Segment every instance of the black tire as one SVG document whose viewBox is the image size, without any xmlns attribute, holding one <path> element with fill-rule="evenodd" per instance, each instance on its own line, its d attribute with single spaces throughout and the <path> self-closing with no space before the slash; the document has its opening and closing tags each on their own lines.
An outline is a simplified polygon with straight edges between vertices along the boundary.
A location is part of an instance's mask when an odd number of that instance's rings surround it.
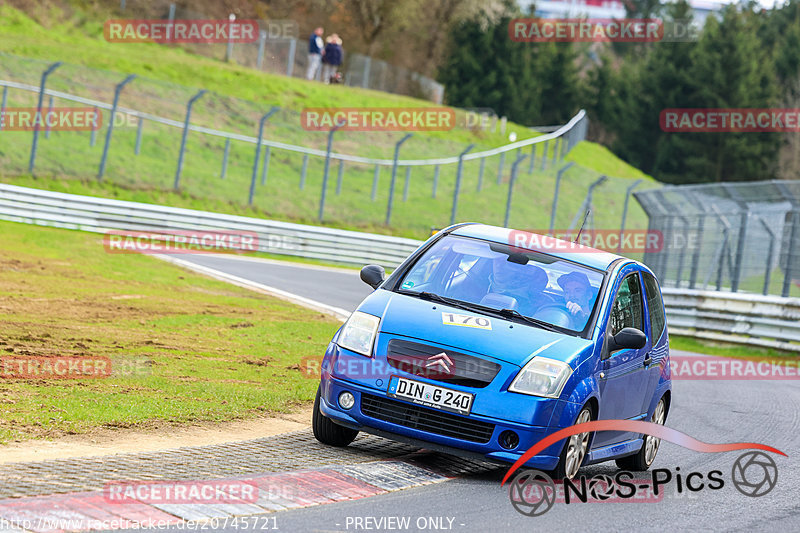
<svg viewBox="0 0 800 533">
<path fill-rule="evenodd" d="M 590 448 L 592 433 L 580 434 L 580 436 L 585 436 L 585 440 L 576 436 L 568 438 L 562 450 L 557 467 L 549 475 L 555 480 L 560 480 L 568 477 L 571 479 L 575 477 L 586 456 Z M 580 440 L 585 447 L 584 451 L 578 462 L 577 468 L 575 468 L 574 463 L 568 466 L 568 455 L 571 443 L 573 439 Z M 576 418 L 575 423 L 586 422 L 593 420 L 592 410 L 587 404 L 581 410 Z"/>
<path fill-rule="evenodd" d="M 656 439 L 655 449 L 649 457 L 648 454 L 648 444 L 649 440 L 654 438 L 646 435 L 643 444 L 639 451 L 635 454 L 621 458 L 615 460 L 617 467 L 626 471 L 644 471 L 648 470 L 654 461 L 660 444 L 660 439 Z M 666 418 L 666 400 L 662 397 L 656 407 L 653 415 L 651 419 L 652 422 L 663 424 Z"/>
<path fill-rule="evenodd" d="M 320 442 L 327 445 L 338 447 L 346 447 L 355 439 L 359 432 L 356 430 L 339 425 L 323 415 L 320 410 L 320 391 L 318 388 L 313 409 L 312 428 L 315 438 Z"/>
</svg>

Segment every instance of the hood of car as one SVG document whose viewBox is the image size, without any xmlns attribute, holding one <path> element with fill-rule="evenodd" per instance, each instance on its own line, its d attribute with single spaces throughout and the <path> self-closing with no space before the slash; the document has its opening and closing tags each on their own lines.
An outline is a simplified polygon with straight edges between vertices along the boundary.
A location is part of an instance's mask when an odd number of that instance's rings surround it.
<svg viewBox="0 0 800 533">
<path fill-rule="evenodd" d="M 487 356 L 505 362 L 522 366 L 535 355 L 568 362 L 575 368 L 579 356 L 592 345 L 592 340 L 554 332 L 520 322 L 483 314 L 384 290 L 377 290 L 363 301 L 358 310 L 381 317 L 379 329 L 381 333 L 397 335 L 415 339 L 419 342 L 442 345 Z"/>
</svg>

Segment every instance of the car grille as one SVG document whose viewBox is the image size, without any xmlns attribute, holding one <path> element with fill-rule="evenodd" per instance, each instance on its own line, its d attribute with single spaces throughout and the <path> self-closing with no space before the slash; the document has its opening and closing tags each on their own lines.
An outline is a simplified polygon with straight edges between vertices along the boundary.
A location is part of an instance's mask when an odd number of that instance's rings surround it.
<svg viewBox="0 0 800 533">
<path fill-rule="evenodd" d="M 478 421 L 459 416 L 367 394 L 361 394 L 361 410 L 363 414 L 376 419 L 406 427 L 440 435 L 478 443 L 486 443 L 490 440 L 495 428 L 494 424 Z"/>
<path fill-rule="evenodd" d="M 428 345 L 397 339 L 391 339 L 388 344 L 387 351 L 387 361 L 391 366 L 412 374 L 430 379 L 458 385 L 479 388 L 487 386 L 494 378 L 501 368 L 499 364 L 480 358 Z M 437 356 L 442 363 L 437 362 Z"/>
</svg>

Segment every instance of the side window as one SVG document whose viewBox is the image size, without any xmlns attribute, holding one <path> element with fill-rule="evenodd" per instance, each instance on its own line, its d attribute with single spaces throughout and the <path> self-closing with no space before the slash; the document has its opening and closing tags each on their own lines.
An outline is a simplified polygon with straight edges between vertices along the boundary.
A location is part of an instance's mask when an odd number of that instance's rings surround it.
<svg viewBox="0 0 800 533">
<path fill-rule="evenodd" d="M 657 281 L 650 273 L 643 273 L 645 289 L 649 313 L 652 342 L 654 344 L 660 339 L 665 327 L 665 313 L 662 301 L 661 294 Z"/>
<path fill-rule="evenodd" d="M 609 319 L 609 327 L 611 335 L 615 335 L 621 330 L 626 327 L 632 327 L 643 330 L 643 305 L 642 294 L 638 274 L 629 274 L 621 283 L 614 302 Z"/>
</svg>

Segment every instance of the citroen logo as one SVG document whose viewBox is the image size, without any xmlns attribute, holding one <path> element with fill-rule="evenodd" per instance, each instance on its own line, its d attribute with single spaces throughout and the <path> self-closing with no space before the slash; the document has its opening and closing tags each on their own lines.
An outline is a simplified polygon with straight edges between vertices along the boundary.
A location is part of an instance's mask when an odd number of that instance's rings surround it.
<svg viewBox="0 0 800 533">
<path fill-rule="evenodd" d="M 431 369 L 438 366 L 445 372 L 450 373 L 450 365 L 454 364 L 452 360 L 449 358 L 445 352 L 443 352 L 432 356 L 427 359 L 426 368 Z"/>
</svg>

